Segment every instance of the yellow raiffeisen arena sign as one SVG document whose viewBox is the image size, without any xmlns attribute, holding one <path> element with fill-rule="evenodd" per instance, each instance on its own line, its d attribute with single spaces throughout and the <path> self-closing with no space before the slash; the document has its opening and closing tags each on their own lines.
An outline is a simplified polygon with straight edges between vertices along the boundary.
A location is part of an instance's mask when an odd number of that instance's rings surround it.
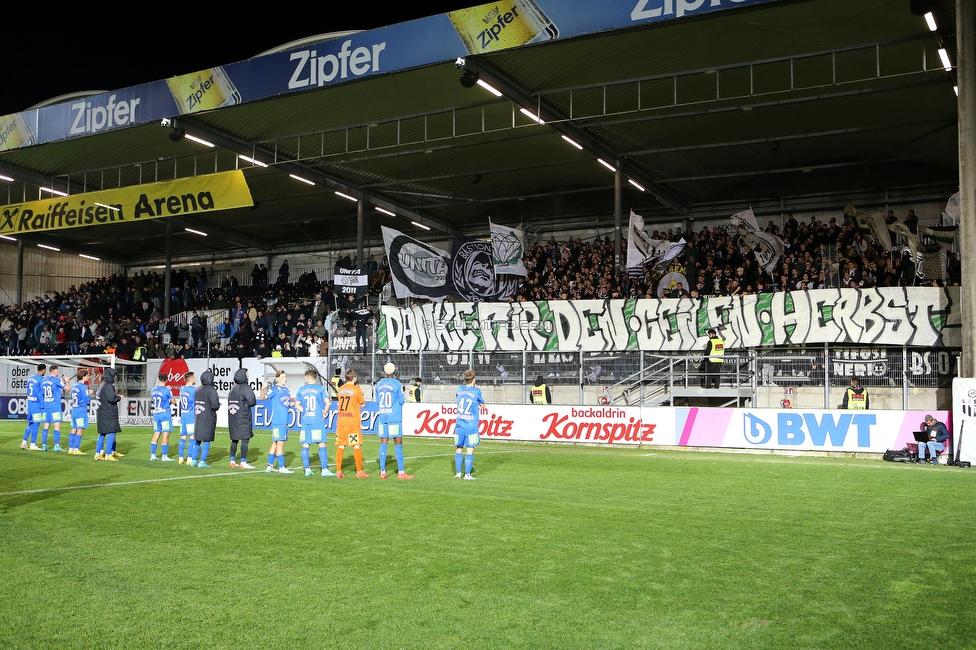
<svg viewBox="0 0 976 650">
<path fill-rule="evenodd" d="M 131 222 L 182 215 L 190 215 L 254 205 L 242 170 L 227 172 L 103 191 L 92 192 L 4 206 L 0 207 L 0 234 L 9 235 L 83 227 L 102 224 Z"/>
</svg>

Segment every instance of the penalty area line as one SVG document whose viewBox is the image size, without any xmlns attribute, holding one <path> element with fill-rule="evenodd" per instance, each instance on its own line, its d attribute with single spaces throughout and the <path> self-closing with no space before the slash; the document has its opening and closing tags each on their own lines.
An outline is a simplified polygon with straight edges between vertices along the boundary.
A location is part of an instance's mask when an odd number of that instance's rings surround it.
<svg viewBox="0 0 976 650">
<path fill-rule="evenodd" d="M 0 498 L 14 496 L 38 494 L 53 492 L 127 486 L 177 481 L 255 474 L 263 474 L 268 472 L 262 469 L 181 476 L 167 477 L 85 485 L 57 487 L 5 492 L 0 492 Z M 534 453 L 536 450 L 509 450 L 501 451 L 482 452 L 479 456 L 512 453 Z M 453 457 L 454 453 L 444 454 L 409 456 L 404 460 L 426 459 L 444 457 Z M 367 463 L 378 463 L 378 460 L 368 460 Z"/>
</svg>

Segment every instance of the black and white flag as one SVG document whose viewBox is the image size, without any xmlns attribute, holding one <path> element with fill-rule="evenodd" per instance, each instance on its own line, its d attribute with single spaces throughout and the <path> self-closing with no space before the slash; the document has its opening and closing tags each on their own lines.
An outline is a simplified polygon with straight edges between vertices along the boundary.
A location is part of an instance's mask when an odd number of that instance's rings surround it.
<svg viewBox="0 0 976 650">
<path fill-rule="evenodd" d="M 445 251 L 433 247 L 391 228 L 382 227 L 383 238 L 395 292 L 398 298 L 416 297 L 442 301 L 448 294 L 448 279 L 450 258 Z"/>
</svg>

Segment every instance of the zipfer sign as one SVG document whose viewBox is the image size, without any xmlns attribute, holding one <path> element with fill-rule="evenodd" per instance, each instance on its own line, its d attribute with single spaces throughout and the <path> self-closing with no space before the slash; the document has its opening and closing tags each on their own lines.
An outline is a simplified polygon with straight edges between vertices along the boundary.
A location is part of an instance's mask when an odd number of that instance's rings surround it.
<svg viewBox="0 0 976 650">
<path fill-rule="evenodd" d="M 83 193 L 0 207 L 0 234 L 9 235 L 74 228 L 113 223 L 121 223 L 253 206 L 253 201 L 242 170 L 234 171 L 94 192 Z"/>
</svg>

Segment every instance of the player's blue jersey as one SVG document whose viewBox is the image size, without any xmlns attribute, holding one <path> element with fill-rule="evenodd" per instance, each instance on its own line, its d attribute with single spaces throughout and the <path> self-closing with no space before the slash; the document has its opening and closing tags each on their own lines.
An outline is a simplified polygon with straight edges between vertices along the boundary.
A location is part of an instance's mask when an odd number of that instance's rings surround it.
<svg viewBox="0 0 976 650">
<path fill-rule="evenodd" d="M 42 375 L 35 373 L 28 378 L 27 385 L 27 394 L 28 408 L 36 408 L 40 406 L 41 402 L 41 383 L 44 378 Z"/>
<path fill-rule="evenodd" d="M 90 401 L 90 397 L 88 388 L 85 384 L 78 382 L 71 387 L 70 394 L 72 411 L 83 411 L 87 412 Z"/>
<path fill-rule="evenodd" d="M 151 400 L 151 411 L 154 416 L 171 416 L 170 406 L 172 397 L 171 389 L 165 386 L 157 386 L 152 389 L 150 398 Z"/>
<path fill-rule="evenodd" d="M 266 397 L 271 403 L 271 427 L 287 427 L 289 416 L 289 408 L 291 399 L 289 389 L 284 386 L 272 385 L 266 392 Z"/>
<path fill-rule="evenodd" d="M 180 388 L 179 396 L 181 415 L 181 425 L 191 424 L 195 422 L 195 386 L 184 386 Z"/>
<path fill-rule="evenodd" d="M 64 385 L 60 376 L 53 377 L 47 376 L 41 381 L 41 396 L 44 410 L 61 410 L 61 402 Z"/>
<path fill-rule="evenodd" d="M 324 418 L 323 413 L 327 400 L 327 393 L 326 389 L 322 384 L 305 384 L 296 391 L 296 399 L 302 408 L 302 420 L 303 428 L 314 426 L 320 427 L 324 425 Z"/>
<path fill-rule="evenodd" d="M 386 377 L 377 382 L 374 388 L 378 408 L 379 422 L 386 424 L 398 424 L 402 422 L 402 407 L 405 401 L 402 383 L 397 379 Z"/>
<path fill-rule="evenodd" d="M 479 387 L 463 385 L 458 388 L 456 395 L 457 402 L 456 429 L 460 432 L 477 433 L 479 421 L 479 405 L 485 404 Z"/>
</svg>

